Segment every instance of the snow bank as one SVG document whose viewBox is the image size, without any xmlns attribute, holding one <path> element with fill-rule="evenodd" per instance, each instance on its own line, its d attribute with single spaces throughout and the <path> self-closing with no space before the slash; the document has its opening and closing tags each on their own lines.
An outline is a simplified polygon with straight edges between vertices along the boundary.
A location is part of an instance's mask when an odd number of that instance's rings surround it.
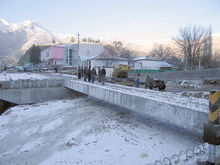
<svg viewBox="0 0 220 165">
<path fill-rule="evenodd" d="M 9 81 L 24 80 L 39 80 L 48 79 L 48 77 L 38 74 L 30 73 L 0 73 L 0 81 Z"/>
</svg>

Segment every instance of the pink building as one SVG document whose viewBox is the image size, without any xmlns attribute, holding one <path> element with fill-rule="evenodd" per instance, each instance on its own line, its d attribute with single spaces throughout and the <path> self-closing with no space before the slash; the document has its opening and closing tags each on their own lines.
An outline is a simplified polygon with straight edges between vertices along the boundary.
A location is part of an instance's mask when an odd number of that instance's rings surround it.
<svg viewBox="0 0 220 165">
<path fill-rule="evenodd" d="M 48 48 L 41 51 L 41 62 L 42 62 L 44 66 L 60 65 L 64 65 L 64 46 L 52 46 Z"/>
</svg>

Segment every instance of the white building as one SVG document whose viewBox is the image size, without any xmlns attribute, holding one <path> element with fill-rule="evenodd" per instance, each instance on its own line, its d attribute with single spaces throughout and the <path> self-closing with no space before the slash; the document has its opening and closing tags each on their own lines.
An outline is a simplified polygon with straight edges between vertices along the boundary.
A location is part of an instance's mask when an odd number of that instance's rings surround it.
<svg viewBox="0 0 220 165">
<path fill-rule="evenodd" d="M 89 59 L 89 63 L 92 69 L 93 67 L 97 69 L 100 68 L 102 68 L 104 66 L 106 70 L 106 76 L 108 77 L 112 77 L 112 74 L 114 70 L 114 65 L 117 64 L 128 65 L 128 60 L 123 58 L 117 57 L 117 55 L 114 56 L 106 54 L 104 52 L 99 55 L 95 57 L 93 57 Z"/>
<path fill-rule="evenodd" d="M 139 57 L 133 60 L 133 67 L 131 68 L 135 69 L 139 69 L 152 70 L 158 70 L 162 71 L 166 69 L 168 70 L 172 69 L 173 65 L 170 64 L 165 61 L 163 61 L 154 57 L 150 57 L 152 56 L 148 57 Z"/>
<path fill-rule="evenodd" d="M 88 67 L 90 65 L 88 61 L 89 58 L 95 57 L 101 54 L 104 50 L 104 46 L 103 46 L 99 44 L 93 44 L 79 43 L 81 44 L 77 44 L 69 45 L 65 47 L 65 51 L 64 55 L 65 65 L 69 66 L 73 66 L 77 67 L 78 65 L 82 66 L 86 66 Z"/>
</svg>

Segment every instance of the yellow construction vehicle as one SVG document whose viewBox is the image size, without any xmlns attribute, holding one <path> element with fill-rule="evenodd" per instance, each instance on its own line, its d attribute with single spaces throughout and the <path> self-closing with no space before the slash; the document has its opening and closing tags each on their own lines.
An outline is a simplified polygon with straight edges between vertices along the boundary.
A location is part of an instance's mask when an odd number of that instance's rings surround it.
<svg viewBox="0 0 220 165">
<path fill-rule="evenodd" d="M 117 64 L 114 65 L 114 70 L 112 78 L 112 82 L 117 84 L 129 86 L 134 86 L 134 80 L 132 80 L 128 79 L 128 73 L 130 69 L 131 68 L 127 65 Z"/>
<path fill-rule="evenodd" d="M 128 72 L 130 69 L 130 67 L 128 65 L 116 64 L 115 63 L 114 68 L 113 77 L 122 78 L 127 78 L 128 76 Z"/>
</svg>

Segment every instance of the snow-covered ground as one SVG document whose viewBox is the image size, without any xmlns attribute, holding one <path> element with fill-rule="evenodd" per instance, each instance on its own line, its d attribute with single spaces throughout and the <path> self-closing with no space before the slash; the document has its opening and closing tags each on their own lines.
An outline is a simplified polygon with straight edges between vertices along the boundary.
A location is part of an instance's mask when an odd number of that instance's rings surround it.
<svg viewBox="0 0 220 165">
<path fill-rule="evenodd" d="M 187 160 L 182 151 L 192 149 L 196 146 L 202 147 L 203 143 L 200 135 L 157 121 L 153 120 L 146 116 L 141 116 L 117 106 L 111 105 L 105 102 L 98 101 L 91 98 L 84 97 L 71 100 L 52 101 L 30 105 L 22 105 L 14 107 L 5 112 L 0 118 L 0 165 L 12 165 L 16 164 L 23 165 L 29 164 L 33 165 L 37 164 L 44 165 L 54 164 L 61 165 L 79 164 L 84 165 L 90 164 L 119 165 L 124 164 L 131 165 L 136 164 L 140 165 L 149 164 L 154 164 L 155 160 L 163 161 L 165 157 L 172 158 L 174 154 L 178 155 L 181 151 L 179 164 L 195 164 L 197 159 L 204 160 L 207 158 L 207 152 L 202 154 L 195 155 Z M 191 107 L 199 111 L 207 111 L 208 103 L 208 99 L 198 99 L 188 95 L 182 98 L 182 94 L 174 94 L 167 92 L 161 92 L 106 83 L 103 87 L 98 82 L 93 85 L 120 91 L 172 104 L 177 104 L 182 106 Z M 51 74 L 15 73 L 0 73 L 0 81 L 27 79 L 38 80 L 52 78 L 56 78 L 76 79 L 76 76 L 65 75 L 57 73 Z"/>
<path fill-rule="evenodd" d="M 90 164 L 119 165 L 123 164 L 130 165 L 138 164 L 139 165 L 151 164 L 158 160 L 163 161 L 164 157 L 169 157 L 180 152 L 197 145 L 202 145 L 202 141 L 199 135 L 190 133 L 188 131 L 153 120 L 147 117 L 140 116 L 131 112 L 116 106 L 110 105 L 105 102 L 98 101 L 91 98 L 84 97 L 71 100 L 65 100 L 45 102 L 32 105 L 22 105 L 13 107 L 0 116 L 0 165 L 13 165 L 15 164 L 24 165 L 28 164 L 33 165 L 37 164 L 44 165 L 69 165 L 78 164 L 85 165 Z M 204 159 L 207 157 L 203 154 L 183 162 L 179 164 L 193 164 L 199 157 Z"/>
<path fill-rule="evenodd" d="M 7 73 L 3 72 L 1 73 L 0 74 L 0 81 L 9 81 L 24 80 L 37 80 L 48 79 L 48 77 L 38 74 L 28 73 Z"/>
</svg>

